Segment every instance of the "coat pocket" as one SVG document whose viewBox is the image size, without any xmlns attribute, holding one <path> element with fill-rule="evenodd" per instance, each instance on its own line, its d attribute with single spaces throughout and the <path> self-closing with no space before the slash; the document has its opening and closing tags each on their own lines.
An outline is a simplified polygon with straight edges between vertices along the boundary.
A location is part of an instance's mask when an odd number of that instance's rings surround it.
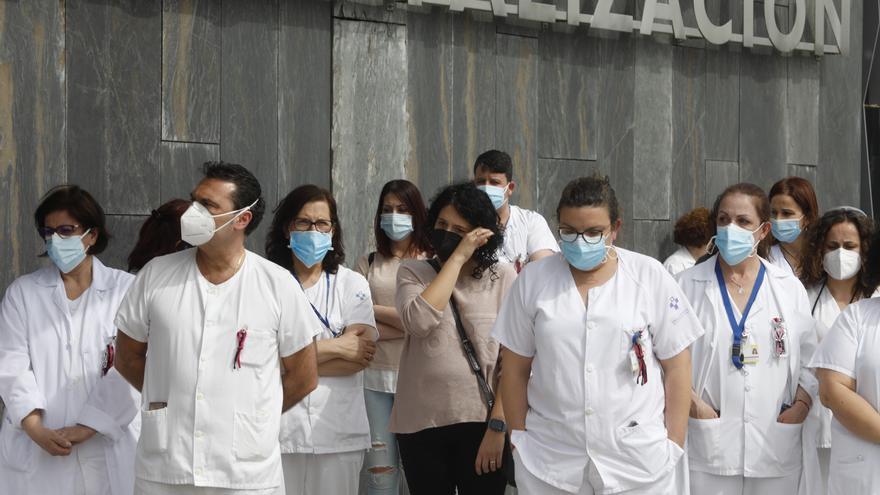
<svg viewBox="0 0 880 495">
<path fill-rule="evenodd" d="M 279 445 L 278 427 L 272 428 L 271 414 L 264 412 L 259 412 L 255 414 L 248 414 L 237 411 L 234 416 L 233 435 L 233 449 L 236 459 L 244 461 L 258 461 L 267 459 Z"/>
<path fill-rule="evenodd" d="M 721 418 L 705 419 L 697 419 L 688 417 L 687 452 L 690 461 L 696 465 L 701 466 L 713 465 L 721 460 L 720 454 L 721 450 L 720 441 Z"/>
<path fill-rule="evenodd" d="M 780 423 L 775 421 L 771 424 L 767 433 L 766 446 L 764 454 L 769 465 L 776 466 L 781 472 L 791 472 L 800 468 L 802 464 L 802 440 L 803 424 L 792 424 Z"/>
<path fill-rule="evenodd" d="M 146 453 L 165 453 L 168 449 L 168 441 L 167 406 L 160 409 L 141 411 L 141 432 L 139 442 L 139 447 Z"/>
<path fill-rule="evenodd" d="M 15 428 L 11 422 L 6 419 L 0 432 L 0 460 L 13 471 L 27 473 L 31 472 L 35 464 L 37 451 L 40 447 L 29 437 L 25 431 L 19 428 Z"/>
</svg>

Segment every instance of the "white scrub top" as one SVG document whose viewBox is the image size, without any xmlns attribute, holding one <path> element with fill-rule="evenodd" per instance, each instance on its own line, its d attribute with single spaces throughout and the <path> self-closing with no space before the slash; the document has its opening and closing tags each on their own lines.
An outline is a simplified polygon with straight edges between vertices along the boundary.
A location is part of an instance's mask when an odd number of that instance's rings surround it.
<svg viewBox="0 0 880 495">
<path fill-rule="evenodd" d="M 784 272 L 793 276 L 796 276 L 794 269 L 784 255 L 779 244 L 774 244 L 771 248 L 767 260 L 771 264 L 779 268 Z"/>
<path fill-rule="evenodd" d="M 119 330 L 134 339 L 148 344 L 143 391 L 142 430 L 137 452 L 136 477 L 158 483 L 239 489 L 266 489 L 282 484 L 281 458 L 278 438 L 283 397 L 280 357 L 289 357 L 312 343 L 320 325 L 299 285 L 287 270 L 248 250 L 239 271 L 218 286 L 207 281 L 196 266 L 196 248 L 153 259 L 139 272 L 115 319 Z M 239 335 L 245 336 L 240 354 Z"/>
<path fill-rule="evenodd" d="M 766 268 L 765 278 L 746 321 L 745 329 L 758 345 L 758 363 L 737 369 L 731 359 L 733 332 L 725 310 L 715 272 L 717 255 L 679 275 L 679 282 L 706 331 L 706 335 L 692 346 L 694 390 L 713 408 L 720 411 L 720 419 L 689 419 L 688 450 L 690 469 L 715 475 L 755 477 L 780 477 L 799 473 L 802 465 L 802 424 L 778 424 L 777 419 L 783 404 L 792 405 L 798 385 L 802 386 L 817 405 L 818 384 L 806 365 L 815 348 L 817 323 L 809 315 L 808 299 L 801 283 L 793 276 L 761 259 Z M 772 320 L 780 317 L 787 336 L 787 354 L 776 358 L 773 352 Z M 738 322 L 743 317 L 734 303 L 730 302 Z M 751 348 L 744 344 L 744 354 Z"/>
<path fill-rule="evenodd" d="M 807 291 L 813 317 L 820 322 L 818 337 L 819 344 L 823 340 L 841 312 L 840 308 L 831 293 L 823 283 L 807 289 Z M 828 449 L 831 445 L 831 426 L 832 412 L 820 403 L 814 406 L 814 411 L 811 411 L 811 419 L 818 423 L 818 434 L 817 447 Z M 875 291 L 872 297 L 880 297 L 880 291 Z"/>
<path fill-rule="evenodd" d="M 686 247 L 681 246 L 662 263 L 664 267 L 670 274 L 674 276 L 681 272 L 694 266 L 696 261 Z"/>
<path fill-rule="evenodd" d="M 532 254 L 541 250 L 559 251 L 559 246 L 544 217 L 537 212 L 510 205 L 510 215 L 504 230 L 504 239 L 503 244 L 499 249 L 497 254 L 499 262 L 514 263 L 518 261 L 521 265 L 525 265 Z"/>
<path fill-rule="evenodd" d="M 856 380 L 856 392 L 876 410 L 880 411 L 880 299 L 872 298 L 849 305 L 837 319 L 827 336 L 819 346 L 810 364 L 814 368 L 824 368 L 846 375 Z M 829 495 L 867 494 L 880 492 L 880 445 L 858 438 L 835 419 L 832 422 L 832 442 L 829 475 Z"/>
<path fill-rule="evenodd" d="M 0 492 L 14 494 L 39 494 L 58 493 L 59 487 L 73 485 L 80 469 L 77 452 L 100 456 L 102 448 L 110 487 L 102 487 L 114 495 L 132 494 L 134 481 L 134 454 L 139 426 L 137 415 L 139 394 L 112 368 L 103 374 L 103 359 L 116 334 L 113 318 L 134 277 L 122 271 L 106 267 L 96 257 L 92 257 L 92 283 L 89 289 L 75 301 L 76 312 L 72 315 L 59 270 L 52 265 L 16 279 L 8 288 L 0 306 L 0 395 L 7 406 L 0 432 Z M 51 456 L 35 443 L 21 428 L 21 420 L 35 409 L 43 409 L 43 426 L 53 429 L 83 424 L 99 432 L 85 443 L 74 447 L 70 456 Z"/>
<path fill-rule="evenodd" d="M 659 360 L 675 357 L 704 332 L 678 285 L 657 260 L 616 247 L 620 263 L 614 276 L 601 286 L 590 289 L 586 308 L 563 256 L 559 254 L 529 264 L 507 294 L 491 335 L 515 354 L 533 358 L 532 375 L 528 385 L 528 409 L 525 431 L 513 430 L 511 436 L 524 467 L 532 475 L 553 486 L 576 494 L 580 489 L 589 460 L 594 464 L 600 475 L 604 493 L 612 493 L 650 485 L 672 471 L 684 452 L 668 438 L 664 422 L 665 394 Z M 629 362 L 633 333 L 643 331 L 648 379 L 644 385 L 637 384 Z"/>
<path fill-rule="evenodd" d="M 281 439 L 281 453 L 304 453 L 319 454 L 336 453 L 367 449 L 372 445 L 364 398 L 363 371 L 347 376 L 320 376 L 317 388 L 282 416 Z M 335 338 L 333 334 L 340 335 L 347 326 L 361 324 L 376 328 L 371 295 L 368 282 L 362 275 L 340 265 L 336 274 L 322 274 L 317 283 L 304 291 L 321 316 L 328 317 L 330 325 L 329 329 L 322 324 L 317 340 Z M 374 330 L 374 340 L 378 340 L 378 332 Z"/>
</svg>

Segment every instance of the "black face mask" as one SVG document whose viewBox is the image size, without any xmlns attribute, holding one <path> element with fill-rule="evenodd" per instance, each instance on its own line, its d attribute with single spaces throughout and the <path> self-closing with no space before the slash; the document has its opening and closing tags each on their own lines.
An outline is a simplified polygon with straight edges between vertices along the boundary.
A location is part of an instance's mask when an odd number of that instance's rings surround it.
<svg viewBox="0 0 880 495">
<path fill-rule="evenodd" d="M 440 229 L 434 229 L 431 234 L 431 241 L 436 254 L 443 262 L 447 261 L 453 253 L 462 239 L 462 237 L 455 233 Z"/>
</svg>

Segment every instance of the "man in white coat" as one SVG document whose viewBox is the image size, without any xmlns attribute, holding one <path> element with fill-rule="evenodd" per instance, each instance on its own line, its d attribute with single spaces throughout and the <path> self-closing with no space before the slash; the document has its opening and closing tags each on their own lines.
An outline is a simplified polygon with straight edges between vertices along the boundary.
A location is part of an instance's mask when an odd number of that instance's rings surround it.
<svg viewBox="0 0 880 495">
<path fill-rule="evenodd" d="M 219 493 L 228 494 L 283 494 L 279 433 L 281 414 L 317 387 L 316 353 L 313 338 L 321 328 L 298 284 L 286 270 L 244 248 L 246 236 L 257 227 L 265 208 L 258 180 L 244 166 L 222 163 L 205 164 L 205 177 L 191 193 L 193 204 L 181 217 L 182 240 L 197 247 L 154 259 L 140 271 L 115 320 L 119 330 L 118 371 L 143 394 L 142 431 L 136 454 L 135 494 Z"/>
</svg>

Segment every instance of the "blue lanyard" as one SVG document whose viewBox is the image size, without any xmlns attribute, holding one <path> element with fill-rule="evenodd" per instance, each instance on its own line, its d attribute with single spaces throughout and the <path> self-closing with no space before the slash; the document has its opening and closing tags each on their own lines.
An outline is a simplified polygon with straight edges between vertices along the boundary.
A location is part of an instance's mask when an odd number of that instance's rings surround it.
<svg viewBox="0 0 880 495">
<path fill-rule="evenodd" d="M 334 337 L 338 337 L 341 333 L 334 332 L 331 327 L 329 321 L 329 297 L 331 289 L 330 284 L 330 273 L 325 271 L 326 289 L 326 294 L 325 307 L 328 313 L 327 316 L 322 315 L 321 313 L 309 299 L 309 303 L 315 314 L 326 328 L 329 330 Z M 292 274 L 301 287 L 305 291 L 300 280 L 295 273 Z"/>
<path fill-rule="evenodd" d="M 724 278 L 720 265 L 720 261 L 716 260 L 715 271 L 728 320 L 733 332 L 734 341 L 731 353 L 732 361 L 735 367 L 740 370 L 743 366 L 742 341 L 746 321 L 752 306 L 763 282 L 765 274 L 765 266 L 761 263 L 757 277 L 746 306 L 743 312 L 741 321 L 737 322 L 734 314 Z"/>
</svg>

